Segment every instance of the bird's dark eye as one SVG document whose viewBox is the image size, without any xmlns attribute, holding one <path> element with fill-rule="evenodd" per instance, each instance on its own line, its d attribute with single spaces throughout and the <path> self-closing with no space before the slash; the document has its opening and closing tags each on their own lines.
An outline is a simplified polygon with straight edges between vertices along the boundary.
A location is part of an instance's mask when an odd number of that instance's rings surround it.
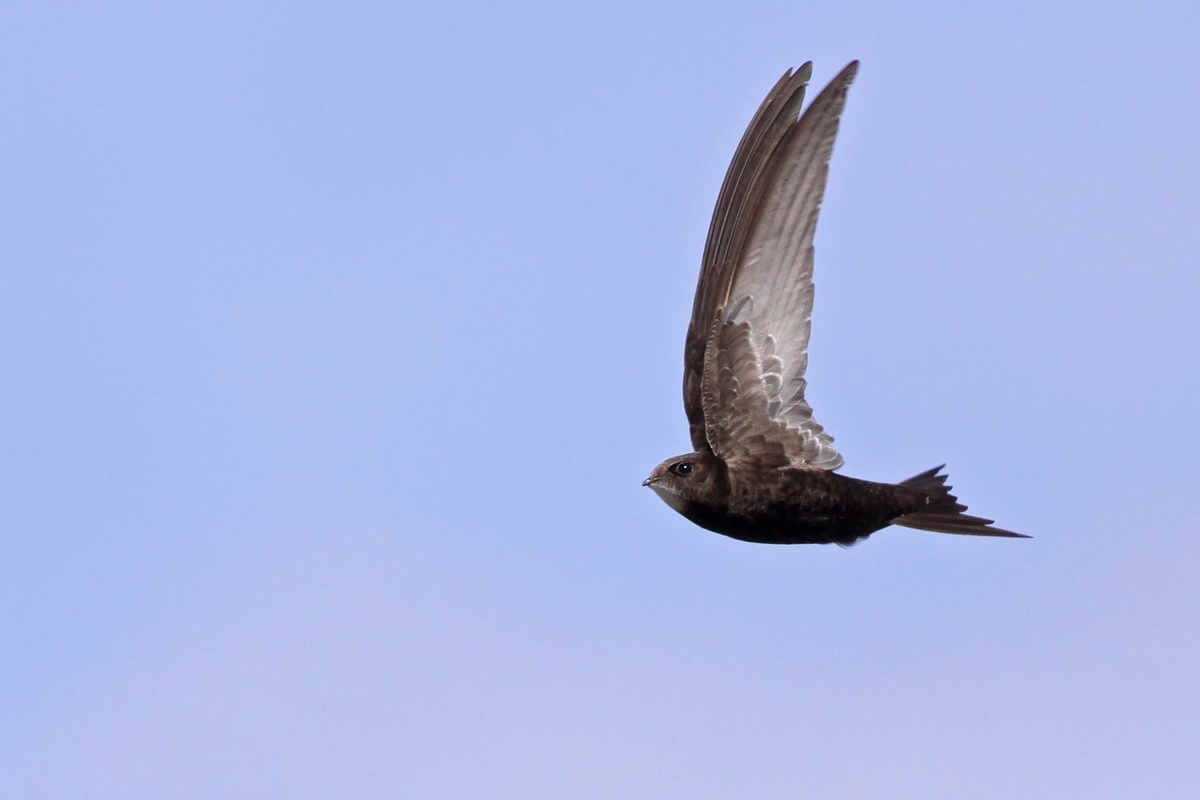
<svg viewBox="0 0 1200 800">
<path fill-rule="evenodd" d="M 685 477 L 691 475 L 694 471 L 694 465 L 690 462 L 685 461 L 672 466 L 671 471 L 680 476 L 684 476 Z"/>
</svg>

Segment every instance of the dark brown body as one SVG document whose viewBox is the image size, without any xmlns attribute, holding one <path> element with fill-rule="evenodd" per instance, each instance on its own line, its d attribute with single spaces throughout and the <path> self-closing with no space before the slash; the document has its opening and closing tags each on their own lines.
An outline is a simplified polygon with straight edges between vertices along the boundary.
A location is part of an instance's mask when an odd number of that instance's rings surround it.
<svg viewBox="0 0 1200 800">
<path fill-rule="evenodd" d="M 970 515 L 950 490 L 940 466 L 896 484 L 880 483 L 843 476 L 831 471 L 788 466 L 773 467 L 758 465 L 734 470 L 710 452 L 701 451 L 669 459 L 658 466 L 644 483 L 673 508 L 698 526 L 744 541 L 769 544 L 829 544 L 850 545 L 891 524 L 950 534 L 1024 538 L 1021 534 L 994 527 L 991 520 Z"/>
<path fill-rule="evenodd" d="M 842 476 L 832 472 L 801 469 L 781 469 L 762 474 L 755 480 L 726 486 L 728 494 L 714 498 L 715 502 L 689 498 L 679 509 L 682 514 L 700 527 L 744 541 L 774 544 L 829 544 L 850 545 L 891 524 L 894 519 L 925 508 L 933 501 L 924 491 L 899 485 L 873 482 Z"/>
</svg>

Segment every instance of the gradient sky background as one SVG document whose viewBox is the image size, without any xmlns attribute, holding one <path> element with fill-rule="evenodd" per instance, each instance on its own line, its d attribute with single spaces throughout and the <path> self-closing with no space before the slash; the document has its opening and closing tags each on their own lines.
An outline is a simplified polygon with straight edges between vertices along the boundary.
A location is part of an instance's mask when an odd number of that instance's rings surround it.
<svg viewBox="0 0 1200 800">
<path fill-rule="evenodd" d="M 1200 5 L 1180 3 L 732 3 L 239 3 L 6 3 L 0 11 L 0 526 L 0 796 L 16 798 L 840 798 L 1185 797 L 1200 783 L 1200 424 L 1200 277 Z M 944 461 L 964 501 L 1033 541 L 974 540 L 892 528 L 853 549 L 751 546 L 696 529 L 638 484 L 659 460 L 688 449 L 680 392 L 683 337 L 708 217 L 729 157 L 756 104 L 784 69 L 812 58 L 816 90 L 852 57 L 864 62 L 843 122 L 819 233 L 809 398 L 856 476 L 895 481 Z"/>
</svg>

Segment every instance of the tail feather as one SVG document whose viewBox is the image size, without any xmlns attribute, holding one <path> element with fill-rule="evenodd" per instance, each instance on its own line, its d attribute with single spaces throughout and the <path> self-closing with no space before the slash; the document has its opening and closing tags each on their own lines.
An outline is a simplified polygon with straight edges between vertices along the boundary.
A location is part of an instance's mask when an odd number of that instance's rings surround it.
<svg viewBox="0 0 1200 800">
<path fill-rule="evenodd" d="M 916 489 L 929 495 L 930 499 L 925 509 L 904 515 L 891 520 L 892 524 L 936 532 L 952 534 L 1020 538 L 1031 538 L 1025 535 L 998 528 L 992 526 L 993 520 L 965 514 L 967 507 L 959 502 L 957 497 L 951 493 L 952 487 L 946 484 L 947 475 L 939 474 L 944 464 L 903 481 L 900 485 Z"/>
</svg>

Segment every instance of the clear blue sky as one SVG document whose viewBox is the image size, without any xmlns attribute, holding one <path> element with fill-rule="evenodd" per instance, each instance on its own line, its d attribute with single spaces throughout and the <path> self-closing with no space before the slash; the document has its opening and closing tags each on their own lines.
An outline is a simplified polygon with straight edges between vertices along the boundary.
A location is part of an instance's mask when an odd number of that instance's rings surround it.
<svg viewBox="0 0 1200 800">
<path fill-rule="evenodd" d="M 1200 46 L 1200 7 L 1181 3 L 835 3 L 417 3 L 5 3 L 0 23 L 0 796 L 16 798 L 842 798 L 1183 797 L 1200 785 L 1200 457 Z M 964 501 L 1033 541 L 987 541 L 890 528 L 854 549 L 750 546 L 693 528 L 639 484 L 657 461 L 688 449 L 680 392 L 683 336 L 709 213 L 730 154 L 758 101 L 784 69 L 813 58 L 818 87 L 853 57 L 864 64 L 849 99 L 818 236 L 809 398 L 855 476 L 895 481 L 944 461 Z"/>
</svg>

